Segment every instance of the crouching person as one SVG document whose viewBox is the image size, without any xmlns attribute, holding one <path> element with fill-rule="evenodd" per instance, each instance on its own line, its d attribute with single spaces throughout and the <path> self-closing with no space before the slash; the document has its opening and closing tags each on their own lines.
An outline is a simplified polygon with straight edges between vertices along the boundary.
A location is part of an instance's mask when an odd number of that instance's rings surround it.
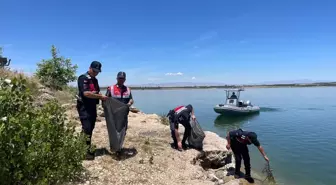
<svg viewBox="0 0 336 185">
<path fill-rule="evenodd" d="M 191 133 L 191 129 L 190 120 L 191 119 L 195 120 L 196 118 L 194 114 L 194 110 L 192 106 L 190 104 L 186 106 L 179 106 L 175 108 L 172 111 L 171 109 L 167 115 L 169 119 L 170 124 L 171 136 L 173 140 L 173 146 L 174 148 L 180 150 L 178 151 L 182 151 L 182 149 L 187 149 L 188 147 L 186 143 L 187 140 Z M 182 141 L 181 141 L 178 129 L 179 124 L 183 125 L 185 129 Z"/>
</svg>

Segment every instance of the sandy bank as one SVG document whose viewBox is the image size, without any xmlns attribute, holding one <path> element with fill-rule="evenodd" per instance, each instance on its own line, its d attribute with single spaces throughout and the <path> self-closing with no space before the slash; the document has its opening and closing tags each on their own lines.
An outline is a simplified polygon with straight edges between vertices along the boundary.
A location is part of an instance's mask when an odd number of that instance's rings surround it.
<svg viewBox="0 0 336 185">
<path fill-rule="evenodd" d="M 131 153 L 135 151 L 135 155 L 125 155 L 121 158 L 117 158 L 114 154 L 109 152 L 109 143 L 105 120 L 103 116 L 99 116 L 93 135 L 93 143 L 96 147 L 96 159 L 93 161 L 84 161 L 83 164 L 86 170 L 87 179 L 81 182 L 71 183 L 78 185 L 90 184 L 94 185 L 119 184 L 153 184 L 158 185 L 193 184 L 206 185 L 221 184 L 240 185 L 249 183 L 243 179 L 234 179 L 232 173 L 234 166 L 234 157 L 230 154 L 225 147 L 227 141 L 214 133 L 206 131 L 206 137 L 204 141 L 204 151 L 202 152 L 191 149 L 180 152 L 170 147 L 171 140 L 169 127 L 162 124 L 158 115 L 154 114 L 145 114 L 140 112 L 138 113 L 130 113 L 129 118 L 129 126 L 125 140 L 124 147 L 128 149 Z M 77 117 L 78 116 L 74 105 L 69 105 L 69 111 L 66 112 L 70 118 L 76 120 L 78 129 L 80 129 L 80 124 Z M 99 107 L 99 115 L 102 115 L 102 109 Z M 254 184 L 262 184 L 257 182 Z M 180 132 L 183 133 L 183 128 Z"/>
</svg>

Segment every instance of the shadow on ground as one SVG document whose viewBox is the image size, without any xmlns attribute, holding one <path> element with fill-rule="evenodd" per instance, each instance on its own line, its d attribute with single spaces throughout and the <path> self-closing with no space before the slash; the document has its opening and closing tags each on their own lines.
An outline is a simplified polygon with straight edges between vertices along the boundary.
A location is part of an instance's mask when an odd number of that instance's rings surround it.
<svg viewBox="0 0 336 185">
<path fill-rule="evenodd" d="M 135 148 L 124 148 L 119 152 L 111 152 L 109 151 L 105 148 L 97 148 L 95 154 L 97 156 L 101 156 L 108 155 L 112 157 L 114 159 L 120 161 L 128 159 L 133 157 L 137 155 L 138 152 L 137 151 Z"/>
</svg>

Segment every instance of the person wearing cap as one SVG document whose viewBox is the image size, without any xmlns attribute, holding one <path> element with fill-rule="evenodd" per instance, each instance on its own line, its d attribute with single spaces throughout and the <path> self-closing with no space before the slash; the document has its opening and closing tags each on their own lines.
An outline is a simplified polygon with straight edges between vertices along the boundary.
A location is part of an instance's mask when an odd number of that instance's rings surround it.
<svg viewBox="0 0 336 185">
<path fill-rule="evenodd" d="M 130 88 L 124 85 L 124 84 L 126 80 L 126 73 L 121 71 L 122 72 L 118 72 L 117 77 L 117 83 L 107 88 L 106 95 L 107 97 L 111 97 L 120 101 L 129 106 L 131 106 L 134 102 Z"/>
<path fill-rule="evenodd" d="M 254 184 L 254 180 L 251 176 L 251 167 L 250 162 L 249 151 L 247 145 L 251 145 L 252 143 L 258 148 L 260 152 L 263 156 L 266 161 L 269 162 L 269 160 L 265 153 L 263 148 L 257 138 L 257 134 L 255 132 L 245 131 L 241 130 L 243 129 L 236 129 L 238 130 L 233 130 L 227 133 L 227 143 L 226 147 L 229 151 L 231 148 L 233 152 L 235 157 L 235 178 L 239 178 L 240 176 L 240 172 L 241 162 L 242 158 L 244 160 L 245 172 L 245 179 L 249 182 Z"/>
<path fill-rule="evenodd" d="M 191 134 L 191 130 L 190 119 L 193 119 L 195 122 L 196 117 L 195 116 L 193 107 L 190 104 L 186 106 L 181 105 L 171 110 L 170 110 L 167 116 L 169 119 L 170 124 L 171 136 L 173 140 L 173 147 L 178 150 L 182 152 L 182 149 L 187 149 L 188 147 L 185 142 Z M 183 125 L 185 129 L 182 141 L 181 142 L 180 136 L 178 131 L 178 127 L 179 123 Z"/>
<path fill-rule="evenodd" d="M 88 71 L 78 77 L 78 88 L 77 105 L 77 109 L 80 119 L 82 126 L 82 131 L 89 137 L 86 143 L 88 147 L 86 158 L 88 160 L 93 160 L 95 156 L 90 150 L 91 146 L 91 141 L 92 135 L 95 125 L 97 114 L 97 104 L 99 104 L 99 100 L 105 100 L 108 98 L 104 95 L 100 94 L 100 88 L 96 77 L 101 71 L 101 67 L 102 67 L 101 63 L 97 61 L 93 61 L 90 66 Z"/>
</svg>

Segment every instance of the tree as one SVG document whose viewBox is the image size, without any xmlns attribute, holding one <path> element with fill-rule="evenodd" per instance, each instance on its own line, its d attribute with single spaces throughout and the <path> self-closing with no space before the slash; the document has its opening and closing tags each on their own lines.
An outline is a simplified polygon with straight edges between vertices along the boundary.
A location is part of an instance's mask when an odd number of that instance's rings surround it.
<svg viewBox="0 0 336 185">
<path fill-rule="evenodd" d="M 40 79 L 41 83 L 45 85 L 50 88 L 58 90 L 62 90 L 69 82 L 73 82 L 76 78 L 76 71 L 78 67 L 77 65 L 72 65 L 71 60 L 69 59 L 65 59 L 63 56 L 59 57 L 58 54 L 56 47 L 53 44 L 51 50 L 52 58 L 48 60 L 44 60 L 44 59 L 39 63 L 37 64 L 38 68 L 36 74 L 36 76 Z"/>
</svg>

